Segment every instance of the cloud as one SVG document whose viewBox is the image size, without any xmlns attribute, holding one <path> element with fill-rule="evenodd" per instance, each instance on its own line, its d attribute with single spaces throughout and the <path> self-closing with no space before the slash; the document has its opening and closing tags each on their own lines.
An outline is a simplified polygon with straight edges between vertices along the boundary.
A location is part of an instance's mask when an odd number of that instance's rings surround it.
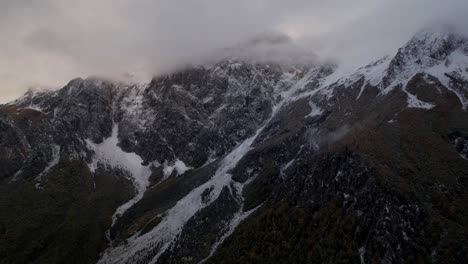
<svg viewBox="0 0 468 264">
<path fill-rule="evenodd" d="M 380 58 L 384 55 L 396 53 L 397 49 L 403 45 L 418 31 L 425 27 L 437 27 L 441 25 L 452 25 L 461 33 L 468 36 L 468 18 L 465 11 L 468 10 L 468 1 L 460 0 L 448 0 L 444 1 L 426 0 L 393 0 L 391 1 L 376 1 L 380 3 L 364 15 L 356 17 L 344 26 L 323 33 L 316 37 L 313 41 L 316 45 L 315 49 L 323 56 L 330 56 L 335 57 L 342 62 L 351 66 L 360 65 L 367 63 L 371 60 Z"/>
<path fill-rule="evenodd" d="M 302 51 L 306 54 L 315 53 L 322 57 L 332 57 L 350 66 L 365 63 L 369 60 L 394 51 L 417 30 L 427 24 L 439 21 L 460 25 L 461 30 L 467 31 L 468 22 L 464 11 L 468 10 L 468 2 L 464 0 L 414 0 L 410 1 L 396 0 L 357 0 L 353 1 L 335 0 L 236 0 L 82 0 L 78 1 L 58 0 L 1 0 L 0 8 L 0 102 L 20 95 L 28 86 L 61 86 L 74 77 L 96 75 L 115 77 L 128 72 L 138 72 L 143 79 L 149 79 L 151 75 L 168 71 L 188 63 L 196 63 L 228 47 L 232 47 L 260 35 L 267 35 L 280 31 L 290 36 L 295 42 L 294 49 L 286 45 L 286 55 L 300 56 Z M 275 49 L 261 55 L 276 53 Z M 250 56 L 256 56 L 260 52 L 253 52 Z"/>
</svg>

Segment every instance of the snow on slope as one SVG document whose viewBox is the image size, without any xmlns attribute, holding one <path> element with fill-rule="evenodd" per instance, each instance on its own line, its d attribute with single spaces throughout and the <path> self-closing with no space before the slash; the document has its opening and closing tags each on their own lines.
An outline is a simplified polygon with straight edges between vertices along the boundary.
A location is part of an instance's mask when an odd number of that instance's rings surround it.
<svg viewBox="0 0 468 264">
<path fill-rule="evenodd" d="M 323 110 L 318 106 L 312 102 L 309 101 L 309 106 L 310 106 L 312 110 L 311 111 L 308 115 L 305 116 L 307 117 L 311 117 L 320 116 L 323 112 Z"/>
<path fill-rule="evenodd" d="M 253 136 L 247 139 L 224 158 L 214 175 L 209 181 L 193 190 L 183 198 L 177 202 L 177 204 L 166 212 L 161 222 L 151 231 L 141 236 L 138 233 L 128 239 L 128 244 L 125 246 L 120 246 L 106 251 L 98 263 L 124 263 L 138 259 L 138 255 L 144 256 L 156 246 L 161 245 L 159 250 L 150 263 L 155 263 L 157 260 L 177 237 L 181 232 L 186 222 L 200 210 L 209 205 L 217 199 L 225 186 L 229 186 L 232 182 L 231 175 L 229 171 L 234 168 L 243 156 L 249 151 L 252 144 L 264 127 L 261 127 Z M 209 199 L 204 203 L 201 195 L 207 190 L 211 190 Z"/>
<path fill-rule="evenodd" d="M 411 108 L 415 108 L 424 109 L 428 110 L 436 106 L 430 103 L 424 102 L 418 99 L 417 96 L 414 95 L 410 93 L 404 88 L 403 90 L 407 95 L 407 99 L 408 107 Z"/>
<path fill-rule="evenodd" d="M 244 187 L 253 181 L 256 177 L 252 177 L 244 183 L 233 182 L 234 191 L 231 188 L 231 192 L 236 192 L 237 196 L 240 201 L 241 205 L 239 210 L 234 215 L 230 221 L 227 225 L 224 233 L 212 246 L 209 255 L 198 263 L 201 264 L 205 262 L 212 257 L 218 248 L 229 236 L 233 234 L 238 225 L 245 219 L 263 205 L 261 204 L 254 208 L 248 211 L 244 211 L 244 198 L 242 194 Z"/>
<path fill-rule="evenodd" d="M 382 58 L 371 64 L 361 68 L 354 74 L 354 79 L 357 81 L 359 78 L 364 77 L 365 81 L 362 86 L 360 92 L 356 98 L 357 101 L 362 94 L 364 90 L 366 85 L 368 84 L 372 86 L 378 86 L 382 82 L 382 78 L 387 70 L 390 63 L 390 56 L 386 56 Z"/>
<path fill-rule="evenodd" d="M 172 242 L 177 239 L 188 220 L 196 214 L 197 212 L 213 203 L 219 196 L 224 187 L 230 188 L 234 185 L 239 199 L 243 204 L 243 199 L 240 191 L 247 182 L 242 184 L 233 181 L 230 172 L 247 153 L 251 150 L 251 146 L 270 121 L 274 118 L 283 105 L 292 102 L 292 97 L 310 81 L 312 75 L 317 74 L 312 70 L 307 74 L 298 82 L 289 89 L 281 92 L 281 100 L 274 106 L 270 118 L 258 129 L 254 135 L 246 139 L 227 155 L 223 159 L 213 177 L 207 182 L 193 190 L 162 215 L 163 219 L 153 230 L 142 235 L 137 233 L 128 239 L 127 244 L 112 248 L 107 249 L 102 255 L 98 263 L 132 263 L 149 254 L 156 248 L 158 253 L 151 259 L 150 263 L 156 263 L 159 257 L 168 249 Z M 213 251 L 228 236 L 232 233 L 239 223 L 249 215 L 252 211 L 247 212 L 238 212 L 230 222 L 225 234 L 221 239 L 213 245 Z M 210 193 L 209 199 L 202 199 L 203 193 Z"/>
<path fill-rule="evenodd" d="M 42 182 L 43 177 L 55 166 L 59 163 L 60 159 L 60 146 L 54 144 L 52 147 L 52 158 L 49 162 L 45 169 L 36 177 L 37 184 L 34 186 L 39 189 Z"/>
<path fill-rule="evenodd" d="M 455 73 L 457 77 L 468 80 L 467 76 L 468 62 L 467 56 L 468 50 L 465 46 L 452 50 L 448 50 L 448 54 L 433 58 L 433 52 L 444 52 L 445 44 L 451 38 L 437 35 L 428 39 L 422 35 L 415 38 L 399 51 L 395 57 L 385 57 L 367 66 L 360 68 L 353 72 L 342 72 L 334 66 L 326 68 L 312 68 L 303 78 L 297 79 L 293 76 L 286 75 L 275 91 L 282 99 L 274 106 L 270 119 L 251 137 L 247 139 L 239 145 L 220 162 L 220 166 L 213 176 L 209 181 L 193 190 L 183 198 L 172 208 L 161 215 L 162 221 L 152 230 L 144 235 L 136 234 L 128 240 L 128 244 L 106 250 L 103 254 L 99 263 L 124 263 L 133 262 L 157 252 L 152 259 L 151 263 L 155 263 L 158 259 L 170 246 L 172 242 L 176 241 L 187 221 L 199 211 L 214 202 L 219 196 L 223 187 L 237 186 L 236 190 L 243 187 L 233 182 L 229 173 L 249 150 L 257 137 L 268 123 L 284 105 L 301 98 L 319 93 L 330 98 L 333 94 L 334 88 L 340 85 L 349 86 L 362 78 L 364 82 L 356 99 L 359 99 L 367 84 L 380 88 L 383 95 L 396 87 L 402 87 L 403 92 L 407 94 L 408 107 L 427 109 L 434 107 L 434 105 L 422 101 L 406 90 L 406 84 L 415 75 L 422 72 L 428 73 L 438 78 L 449 89 L 456 92 L 465 107 L 467 101 L 462 95 L 452 88 L 451 80 L 446 74 Z M 229 222 L 229 227 L 225 233 L 212 248 L 213 253 L 217 247 L 236 227 L 246 216 L 241 211 Z M 180 166 L 174 164 L 165 166 L 166 175 L 179 167 L 187 170 L 185 163 Z M 210 189 L 210 198 L 203 203 L 202 194 Z M 311 116 L 320 114 L 321 109 L 312 106 Z M 281 84 L 290 85 L 291 89 L 282 89 Z M 240 83 L 229 85 L 237 87 Z M 242 89 L 236 92 L 246 92 Z M 418 49 L 423 49 L 422 53 Z"/>
<path fill-rule="evenodd" d="M 119 87 L 119 90 L 123 92 L 121 92 L 122 99 L 118 106 L 122 112 L 121 122 L 126 124 L 126 131 L 143 131 L 150 126 L 154 121 L 156 115 L 155 110 L 145 105 L 145 89 L 147 89 L 150 84 L 137 84 L 135 85 Z"/>
<path fill-rule="evenodd" d="M 413 37 L 405 46 L 401 48 L 392 60 L 382 81 L 384 95 L 398 85 L 402 85 L 405 88 L 409 80 L 418 73 L 424 73 L 429 74 L 435 77 L 449 90 L 457 95 L 464 109 L 468 106 L 468 99 L 463 95 L 468 91 L 459 91 L 453 84 L 452 79 L 447 76 L 451 76 L 459 80 L 468 81 L 468 40 L 462 36 L 448 31 L 429 29 L 420 32 Z M 415 98 L 408 98 L 409 107 L 414 106 Z M 427 104 L 422 108 L 430 109 Z M 418 101 L 415 105 L 421 105 Z"/>
<path fill-rule="evenodd" d="M 358 81 L 362 78 L 364 81 L 356 100 L 360 98 L 366 86 L 369 85 L 379 88 L 382 96 L 386 94 L 397 87 L 401 87 L 408 96 L 408 107 L 416 108 L 429 109 L 433 107 L 432 104 L 420 101 L 417 97 L 411 94 L 405 90 L 408 82 L 418 73 L 422 73 L 429 74 L 435 77 L 449 90 L 457 95 L 465 110 L 468 106 L 467 90 L 462 90 L 454 86 L 453 79 L 460 80 L 468 83 L 468 41 L 465 37 L 445 31 L 441 31 L 437 29 L 428 29 L 418 33 L 392 57 L 386 56 L 366 66 L 351 71 L 337 67 L 332 74 L 325 76 L 310 76 L 316 78 L 320 83 L 319 88 L 303 93 L 299 97 L 309 96 L 315 94 L 320 90 L 320 94 L 325 95 L 329 99 L 333 96 L 334 88 L 340 86 L 349 87 Z"/>
<path fill-rule="evenodd" d="M 450 54 L 446 60 L 445 63 L 436 65 L 427 70 L 427 74 L 428 73 L 438 78 L 441 83 L 446 87 L 457 95 L 465 110 L 467 109 L 468 105 L 468 98 L 460 91 L 454 88 L 452 84 L 452 80 L 446 75 L 468 82 L 468 50 L 464 51 L 459 49 Z"/>
<path fill-rule="evenodd" d="M 164 164 L 163 172 L 164 176 L 163 180 L 168 178 L 173 172 L 175 170 L 177 173 L 177 175 L 181 175 L 190 170 L 194 168 L 187 166 L 184 162 L 179 159 L 174 160 L 176 161 L 171 162 L 171 164 L 170 166 L 167 162 L 167 160 Z"/>
<path fill-rule="evenodd" d="M 119 168 L 128 172 L 129 173 L 134 184 L 137 192 L 136 196 L 118 208 L 117 209 L 112 218 L 112 225 L 114 225 L 117 218 L 123 214 L 128 209 L 140 200 L 149 185 L 149 179 L 151 172 L 149 166 L 142 166 L 143 160 L 137 154 L 124 152 L 118 145 L 119 142 L 118 137 L 118 125 L 114 124 L 111 137 L 105 139 L 102 143 L 98 144 L 93 143 L 91 140 L 87 139 L 86 142 L 89 148 L 95 152 L 92 163 L 89 164 L 90 170 L 94 173 L 99 164 L 107 165 L 113 168 Z"/>
<path fill-rule="evenodd" d="M 333 94 L 334 88 L 341 85 L 349 87 L 363 77 L 364 81 L 356 100 L 360 98 L 366 86 L 369 85 L 379 88 L 382 96 L 386 94 L 397 87 L 401 87 L 408 96 L 408 107 L 426 109 L 430 109 L 434 106 L 432 104 L 420 101 L 417 97 L 406 91 L 407 84 L 416 74 L 421 73 L 429 74 L 435 77 L 450 91 L 457 95 L 465 111 L 468 106 L 467 90 L 455 87 L 454 80 L 462 81 L 468 83 L 468 40 L 461 36 L 450 33 L 427 30 L 419 33 L 403 47 L 398 51 L 394 57 L 386 56 L 364 67 L 362 67 L 353 72 L 345 71 L 338 68 L 330 75 L 321 80 L 320 93 L 330 98 Z"/>
</svg>

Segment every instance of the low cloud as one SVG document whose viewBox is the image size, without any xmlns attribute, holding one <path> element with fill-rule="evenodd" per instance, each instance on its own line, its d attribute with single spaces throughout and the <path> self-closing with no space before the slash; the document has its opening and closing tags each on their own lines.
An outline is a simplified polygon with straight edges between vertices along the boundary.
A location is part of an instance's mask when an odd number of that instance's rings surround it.
<svg viewBox="0 0 468 264">
<path fill-rule="evenodd" d="M 431 23 L 447 23 L 457 25 L 461 31 L 468 32 L 468 23 L 465 12 L 468 8 L 467 0 L 415 0 L 411 1 L 395 0 L 360 0 L 352 1 L 294 0 L 290 1 L 274 0 L 187 0 L 88 0 L 74 1 L 52 0 L 2 0 L 0 6 L 0 101 L 6 101 L 18 96 L 31 86 L 61 86 L 74 77 L 95 75 L 118 77 L 130 72 L 135 72 L 139 79 L 148 80 L 152 75 L 166 72 L 186 64 L 197 63 L 213 56 L 223 56 L 221 50 L 247 42 L 260 36 L 269 36 L 281 33 L 287 35 L 293 44 L 275 44 L 274 48 L 257 45 L 243 55 L 263 59 L 275 55 L 280 59 L 312 57 L 314 53 L 321 57 L 332 57 L 351 68 L 394 51 L 421 27 Z"/>
</svg>

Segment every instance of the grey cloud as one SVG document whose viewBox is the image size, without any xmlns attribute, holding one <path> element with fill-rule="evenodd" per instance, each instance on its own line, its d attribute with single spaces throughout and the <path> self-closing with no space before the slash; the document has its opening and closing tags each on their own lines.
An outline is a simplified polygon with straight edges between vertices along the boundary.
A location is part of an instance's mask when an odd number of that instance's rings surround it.
<svg viewBox="0 0 468 264">
<path fill-rule="evenodd" d="M 332 57 L 352 67 L 394 51 L 417 30 L 429 23 L 443 22 L 458 25 L 462 31 L 468 32 L 468 22 L 465 14 L 468 4 L 467 0 L 411 0 L 357 0 L 353 1 L 333 0 L 237 0 L 83 0 L 79 1 L 63 0 L 2 0 L 0 6 L 0 102 L 19 95 L 30 85 L 61 86 L 69 79 L 79 76 L 85 77 L 91 75 L 117 76 L 130 71 L 140 72 L 144 79 L 154 74 L 169 71 L 181 65 L 200 62 L 215 55 L 221 57 L 223 48 L 234 47 L 251 39 L 280 31 L 290 36 L 295 41 L 293 45 L 276 45 L 273 49 L 257 46 L 243 55 L 263 58 L 272 54 L 279 54 L 278 58 L 309 56 L 314 53 L 322 57 Z"/>
</svg>

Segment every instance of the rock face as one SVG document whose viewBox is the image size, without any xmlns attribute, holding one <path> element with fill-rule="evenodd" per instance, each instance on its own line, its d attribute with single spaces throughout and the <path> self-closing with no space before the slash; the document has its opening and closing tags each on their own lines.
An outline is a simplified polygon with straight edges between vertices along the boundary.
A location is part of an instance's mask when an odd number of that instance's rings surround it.
<svg viewBox="0 0 468 264">
<path fill-rule="evenodd" d="M 148 84 L 126 85 L 95 79 L 75 79 L 58 91 L 31 91 L 12 103 L 0 106 L 0 200 L 0 255 L 1 263 L 300 263 L 348 262 L 365 263 L 405 263 L 410 262 L 467 263 L 468 145 L 468 40 L 453 33 L 426 30 L 417 34 L 393 56 L 387 56 L 348 75 L 338 75 L 337 66 L 326 64 L 282 64 L 226 59 L 213 64 L 188 68 L 168 75 L 156 77 Z"/>
</svg>

